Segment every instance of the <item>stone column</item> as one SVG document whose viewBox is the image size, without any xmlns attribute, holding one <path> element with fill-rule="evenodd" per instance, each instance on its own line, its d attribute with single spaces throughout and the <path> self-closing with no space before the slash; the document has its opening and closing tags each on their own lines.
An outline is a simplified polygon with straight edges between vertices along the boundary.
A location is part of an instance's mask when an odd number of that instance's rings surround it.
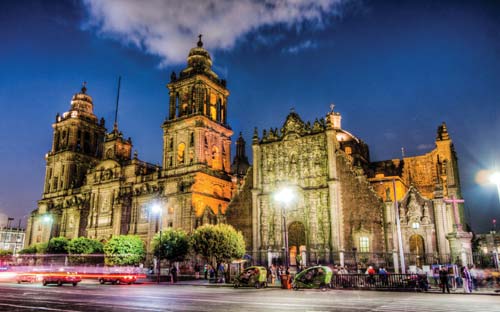
<svg viewBox="0 0 500 312">
<path fill-rule="evenodd" d="M 398 254 L 397 250 L 395 249 L 394 248 L 392 252 L 393 256 L 393 260 L 394 268 L 395 273 L 400 273 L 399 261 Z"/>
</svg>

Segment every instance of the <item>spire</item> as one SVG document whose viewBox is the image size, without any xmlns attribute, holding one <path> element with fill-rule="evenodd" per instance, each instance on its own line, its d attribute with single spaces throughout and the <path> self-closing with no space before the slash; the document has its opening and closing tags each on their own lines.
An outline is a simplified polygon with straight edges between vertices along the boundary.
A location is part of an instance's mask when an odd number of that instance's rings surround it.
<svg viewBox="0 0 500 312">
<path fill-rule="evenodd" d="M 449 140 L 450 139 L 449 136 L 447 129 L 446 124 L 445 122 L 441 122 L 443 123 L 438 127 L 437 136 L 436 140 L 439 141 Z"/>
<path fill-rule="evenodd" d="M 203 48 L 202 35 L 203 34 L 199 34 L 198 37 L 199 39 L 197 43 L 197 46 L 201 48 L 202 46 Z"/>
<path fill-rule="evenodd" d="M 247 157 L 245 151 L 245 147 L 246 143 L 244 139 L 243 138 L 241 131 L 236 142 L 236 154 L 233 160 L 233 162 L 231 168 L 232 173 L 237 175 L 240 176 L 244 176 L 246 173 L 250 165 Z"/>
<path fill-rule="evenodd" d="M 119 76 L 118 83 L 117 94 L 115 112 L 114 121 L 113 132 L 118 132 L 118 123 L 117 125 L 118 118 L 117 120 L 118 114 L 119 98 L 120 94 L 121 78 L 121 76 Z"/>
</svg>

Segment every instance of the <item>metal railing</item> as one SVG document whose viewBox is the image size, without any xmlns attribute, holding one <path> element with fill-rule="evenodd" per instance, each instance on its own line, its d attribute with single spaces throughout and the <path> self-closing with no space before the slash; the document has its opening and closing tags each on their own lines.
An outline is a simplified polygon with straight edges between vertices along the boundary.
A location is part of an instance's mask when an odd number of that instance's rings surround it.
<svg viewBox="0 0 500 312">
<path fill-rule="evenodd" d="M 426 274 L 376 274 L 372 275 L 366 274 L 334 274 L 332 277 L 331 286 L 334 288 L 357 289 L 381 289 L 404 290 L 424 290 L 428 289 L 428 282 Z"/>
</svg>

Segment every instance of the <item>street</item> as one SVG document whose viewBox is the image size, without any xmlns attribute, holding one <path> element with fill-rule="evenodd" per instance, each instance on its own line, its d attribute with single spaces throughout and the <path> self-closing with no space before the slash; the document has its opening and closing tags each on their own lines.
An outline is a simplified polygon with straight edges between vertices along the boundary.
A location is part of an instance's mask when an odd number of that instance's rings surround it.
<svg viewBox="0 0 500 312">
<path fill-rule="evenodd" d="M 478 311 L 500 311 L 500 295 L 478 295 L 400 292 L 346 290 L 330 290 L 323 292 L 316 290 L 302 290 L 296 291 L 275 289 L 263 289 L 204 286 L 139 284 L 131 285 L 102 285 L 91 283 L 82 283 L 75 287 L 67 285 L 61 287 L 55 286 L 44 287 L 40 284 L 19 284 L 0 283 L 0 311 L 200 311 L 365 311 Z"/>
</svg>

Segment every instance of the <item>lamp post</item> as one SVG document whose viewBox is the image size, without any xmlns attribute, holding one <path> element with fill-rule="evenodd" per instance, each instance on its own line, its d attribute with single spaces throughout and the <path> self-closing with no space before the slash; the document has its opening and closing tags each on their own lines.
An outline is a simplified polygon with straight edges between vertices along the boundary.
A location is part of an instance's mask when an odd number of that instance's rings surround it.
<svg viewBox="0 0 500 312">
<path fill-rule="evenodd" d="M 490 182 L 496 185 L 498 197 L 500 202 L 500 171 L 496 171 L 491 174 L 489 178 Z M 494 262 L 497 269 L 499 268 L 499 261 L 497 245 L 495 239 L 493 241 L 493 250 Z M 494 218 L 494 230 L 495 228 L 494 235 L 494 239 L 496 236 L 496 221 Z"/>
<path fill-rule="evenodd" d="M 157 260 L 158 264 L 157 280 L 157 284 L 161 283 L 160 282 L 161 272 L 161 259 L 162 239 L 162 228 L 161 224 L 162 220 L 161 216 L 162 210 L 160 205 L 158 204 L 154 204 L 151 209 L 152 213 L 156 216 L 157 220 L 156 225 L 158 227 L 159 231 L 159 244 Z"/>
<path fill-rule="evenodd" d="M 357 250 L 357 248 L 355 247 L 352 248 L 353 253 L 355 270 L 356 273 L 359 273 L 358 269 L 357 258 L 356 254 Z"/>
<path fill-rule="evenodd" d="M 401 266 L 401 271 L 404 275 L 406 272 L 404 254 L 403 248 L 402 237 L 400 221 L 399 210 L 397 199 L 396 186 L 395 180 L 393 177 L 392 181 L 393 185 L 394 199 L 395 212 L 396 220 L 398 243 L 399 254 Z"/>
<path fill-rule="evenodd" d="M 286 219 L 285 209 L 288 208 L 288 204 L 291 203 L 294 198 L 294 194 L 290 188 L 285 187 L 279 190 L 275 195 L 275 200 L 281 203 L 282 212 L 283 226 L 283 234 L 284 238 L 285 252 L 284 251 L 286 269 L 288 269 L 290 265 L 288 241 L 288 235 Z"/>
</svg>

